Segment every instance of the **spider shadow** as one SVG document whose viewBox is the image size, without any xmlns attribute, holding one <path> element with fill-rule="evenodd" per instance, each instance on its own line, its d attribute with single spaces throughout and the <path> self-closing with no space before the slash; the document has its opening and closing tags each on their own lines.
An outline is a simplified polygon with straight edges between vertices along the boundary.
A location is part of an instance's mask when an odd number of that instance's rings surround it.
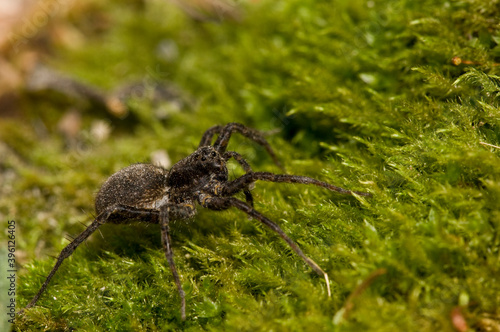
<svg viewBox="0 0 500 332">
<path fill-rule="evenodd" d="M 133 259 L 139 257 L 144 257 L 151 250 L 163 252 L 163 248 L 161 240 L 161 232 L 159 224 L 151 224 L 140 222 L 133 222 L 128 224 L 118 224 L 108 223 L 103 225 L 86 241 L 81 246 L 86 247 L 85 256 L 89 259 L 98 259 L 103 256 L 103 252 L 110 252 L 121 257 Z M 174 253 L 181 254 L 181 249 L 187 242 L 191 241 L 198 245 L 203 246 L 203 238 L 209 236 L 221 237 L 226 236 L 228 232 L 225 226 L 227 219 L 227 212 L 207 211 L 202 210 L 195 218 L 187 220 L 177 220 L 170 223 Z M 219 218 L 219 214 L 226 215 Z"/>
</svg>

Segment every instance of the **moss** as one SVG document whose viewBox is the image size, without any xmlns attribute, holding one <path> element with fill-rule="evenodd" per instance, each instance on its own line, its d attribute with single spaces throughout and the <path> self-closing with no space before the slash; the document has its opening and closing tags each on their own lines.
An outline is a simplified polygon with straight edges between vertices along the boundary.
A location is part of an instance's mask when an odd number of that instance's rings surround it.
<svg viewBox="0 0 500 332">
<path fill-rule="evenodd" d="M 79 146 L 67 146 L 55 127 L 62 113 L 50 100 L 43 103 L 43 113 L 36 113 L 36 106 L 26 113 L 32 121 L 1 123 L 0 137 L 10 151 L 0 168 L 7 181 L 0 197 L 1 220 L 14 219 L 18 222 L 19 284 L 18 305 L 23 308 L 39 288 L 54 263 L 47 255 L 57 255 L 66 244 L 65 234 L 78 234 L 92 220 L 94 194 L 107 176 L 131 163 L 150 160 L 150 152 L 164 148 L 175 162 L 193 151 L 204 130 L 216 123 L 237 121 L 262 130 L 280 130 L 268 137 L 289 173 L 313 176 L 341 186 L 373 193 L 371 198 L 343 197 L 317 188 L 259 183 L 254 191 L 257 209 L 277 222 L 330 275 L 333 294 L 328 299 L 324 283 L 275 234 L 236 211 L 215 212 L 201 211 L 194 222 L 174 224 L 173 237 L 177 263 L 186 292 L 188 321 L 180 322 L 179 300 L 161 245 L 157 227 L 106 225 L 66 261 L 37 305 L 18 320 L 15 328 L 22 331 L 55 330 L 110 331 L 221 330 L 455 331 L 450 313 L 459 306 L 470 329 L 481 330 L 500 324 L 499 265 L 500 133 L 498 119 L 500 81 L 499 30 L 494 21 L 499 1 L 305 1 L 245 3 L 245 16 L 239 21 L 202 22 L 190 19 L 175 8 L 160 1 L 118 3 L 114 1 L 93 8 L 107 18 L 109 29 L 91 36 L 82 47 L 56 49 L 52 64 L 67 74 L 108 90 L 138 78 L 176 85 L 196 101 L 179 112 L 160 119 L 146 101 L 134 100 L 129 122 L 95 111 L 83 113 L 83 132 L 89 133 L 93 119 L 107 119 L 114 130 L 111 137 L 100 144 L 81 134 Z M 237 136 L 229 147 L 245 155 L 255 169 L 279 172 L 263 151 Z M 353 307 L 345 313 L 347 299 L 372 272 L 382 268 L 386 270 L 353 299 Z M 41 136 L 30 123 L 46 122 L 47 132 Z M 176 49 L 167 57 L 161 47 Z M 461 64 L 453 65 L 452 57 L 460 57 Z"/>
</svg>

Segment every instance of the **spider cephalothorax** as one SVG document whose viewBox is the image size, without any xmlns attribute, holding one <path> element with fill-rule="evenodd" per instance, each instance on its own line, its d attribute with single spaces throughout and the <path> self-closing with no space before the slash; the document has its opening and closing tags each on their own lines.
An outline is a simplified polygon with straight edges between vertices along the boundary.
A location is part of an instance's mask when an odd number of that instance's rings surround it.
<svg viewBox="0 0 500 332">
<path fill-rule="evenodd" d="M 183 187 L 193 188 L 194 187 L 202 187 L 211 181 L 227 181 L 228 177 L 228 173 L 226 165 L 226 161 L 220 153 L 211 146 L 201 146 L 194 153 L 175 164 L 170 171 L 167 178 L 167 184 L 172 187 L 178 188 Z"/>
<path fill-rule="evenodd" d="M 101 225 L 108 222 L 122 224 L 135 221 L 160 224 L 163 247 L 181 299 L 181 318 L 185 320 L 185 297 L 175 265 L 171 245 L 169 223 L 173 220 L 187 219 L 195 215 L 197 205 L 214 210 L 222 210 L 234 207 L 244 212 L 251 217 L 261 222 L 280 235 L 301 258 L 316 272 L 325 278 L 329 296 L 330 294 L 328 276 L 314 261 L 305 255 L 295 242 L 284 233 L 279 226 L 253 208 L 253 199 L 249 189 L 254 182 L 260 180 L 264 181 L 311 184 L 344 194 L 356 194 L 368 197 L 367 193 L 350 191 L 309 177 L 284 174 L 276 174 L 265 172 L 253 172 L 248 163 L 236 152 L 226 150 L 231 134 L 237 132 L 262 145 L 271 156 L 276 164 L 280 165 L 272 149 L 260 133 L 237 123 L 230 123 L 224 126 L 215 126 L 206 131 L 197 150 L 174 165 L 169 171 L 161 167 L 142 163 L 134 164 L 117 172 L 107 179 L 96 196 L 95 204 L 97 217 L 86 229 L 64 248 L 58 257 L 56 263 L 38 292 L 25 309 L 34 306 L 47 287 L 50 281 L 65 258 L 69 257 L 75 249 Z M 230 158 L 234 158 L 247 174 L 230 181 L 226 164 Z M 233 197 L 238 192 L 244 192 L 246 202 Z M 213 145 L 210 144 L 217 133 L 218 137 Z"/>
</svg>

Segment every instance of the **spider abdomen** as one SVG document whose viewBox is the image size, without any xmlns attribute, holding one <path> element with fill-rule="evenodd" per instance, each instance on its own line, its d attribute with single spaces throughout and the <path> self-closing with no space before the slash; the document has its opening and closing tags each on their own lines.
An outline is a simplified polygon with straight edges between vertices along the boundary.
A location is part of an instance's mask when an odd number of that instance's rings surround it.
<svg viewBox="0 0 500 332">
<path fill-rule="evenodd" d="M 167 180 L 168 170 L 151 164 L 138 163 L 127 167 L 117 172 L 107 179 L 101 187 L 96 197 L 95 206 L 97 215 L 109 207 L 118 204 L 141 209 L 149 209 L 156 210 L 158 206 L 164 203 L 167 198 L 167 190 L 168 192 Z"/>
</svg>

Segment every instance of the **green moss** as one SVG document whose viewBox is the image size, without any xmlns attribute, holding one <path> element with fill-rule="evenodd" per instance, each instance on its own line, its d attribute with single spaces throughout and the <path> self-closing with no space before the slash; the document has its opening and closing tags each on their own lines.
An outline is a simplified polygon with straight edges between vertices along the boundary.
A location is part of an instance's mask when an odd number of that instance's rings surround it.
<svg viewBox="0 0 500 332">
<path fill-rule="evenodd" d="M 237 211 L 201 211 L 194 222 L 174 224 L 173 238 L 177 264 L 186 293 L 188 321 L 181 323 L 178 295 L 162 250 L 157 227 L 106 225 L 81 246 L 62 266 L 36 307 L 28 311 L 14 326 L 21 331 L 136 331 L 197 330 L 454 331 L 450 312 L 459 305 L 470 329 L 485 330 L 489 320 L 500 325 L 499 247 L 500 153 L 499 106 L 500 76 L 499 31 L 495 21 L 499 1 L 306 1 L 247 3 L 242 21 L 196 22 L 162 1 L 145 2 L 139 11 L 137 2 L 111 2 L 93 9 L 105 14 L 111 29 L 91 37 L 83 47 L 57 50 L 54 67 L 108 90 L 137 78 L 173 83 L 195 101 L 180 112 L 160 120 L 146 100 L 134 100 L 130 123 L 95 111 L 83 113 L 83 132 L 88 132 L 94 119 L 107 119 L 114 130 L 110 139 L 98 144 L 82 135 L 79 147 L 66 146 L 55 128 L 62 111 L 46 100 L 39 115 L 35 104 L 27 116 L 46 123 L 47 132 L 42 138 L 28 121 L 1 123 L 0 138 L 8 148 L 0 169 L 6 178 L 0 197 L 1 220 L 14 219 L 18 222 L 19 306 L 23 308 L 35 293 L 54 264 L 47 254 L 56 255 L 66 245 L 65 234 L 78 234 L 92 220 L 94 196 L 101 182 L 114 172 L 134 162 L 149 161 L 151 151 L 166 149 L 174 162 L 194 151 L 203 131 L 215 124 L 236 121 L 263 130 L 279 129 L 278 133 L 268 137 L 289 173 L 309 175 L 348 188 L 371 191 L 373 198 L 345 197 L 312 187 L 257 183 L 255 191 L 256 208 L 275 221 L 331 276 L 332 298 L 327 297 L 324 281 L 308 268 L 278 236 Z M 243 154 L 256 170 L 279 172 L 263 151 L 244 139 L 235 137 L 229 147 Z M 354 306 L 342 317 L 347 298 L 374 270 L 387 269 L 353 299 Z M 158 45 L 175 45 L 178 53 L 165 58 Z M 460 65 L 452 65 L 453 56 L 463 59 Z"/>
</svg>

